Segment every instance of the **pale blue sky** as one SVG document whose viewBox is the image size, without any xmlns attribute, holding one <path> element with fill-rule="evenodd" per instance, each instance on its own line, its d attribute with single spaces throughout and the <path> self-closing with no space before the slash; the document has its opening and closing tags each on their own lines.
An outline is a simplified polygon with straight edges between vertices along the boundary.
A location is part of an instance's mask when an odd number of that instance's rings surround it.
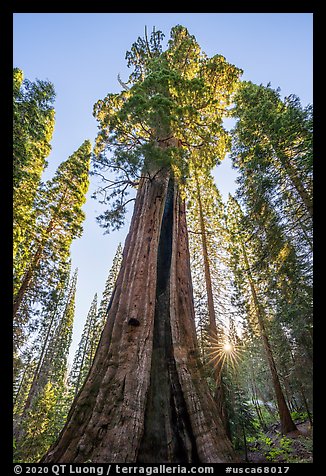
<svg viewBox="0 0 326 476">
<path fill-rule="evenodd" d="M 57 166 L 77 149 L 85 139 L 94 140 L 97 132 L 97 124 L 92 115 L 92 109 L 95 102 L 110 92 L 117 92 L 121 89 L 116 77 L 120 73 L 122 79 L 127 79 L 129 71 L 126 65 L 125 54 L 137 37 L 143 35 L 145 24 L 149 32 L 154 26 L 165 33 L 165 42 L 169 39 L 170 28 L 177 24 L 185 25 L 208 55 L 221 54 L 230 62 L 244 70 L 243 79 L 266 85 L 270 81 L 273 88 L 280 87 L 282 96 L 298 94 L 304 106 L 312 102 L 312 44 L 313 14 L 307 13 L 15 13 L 14 18 L 14 66 L 21 68 L 28 79 L 48 79 L 54 84 L 57 96 L 55 104 L 56 122 L 48 168 L 43 178 L 51 177 Z M 108 272 L 118 243 L 124 240 L 128 230 L 129 220 L 123 230 L 105 236 L 94 219 L 101 207 L 90 196 L 96 184 L 91 178 L 91 186 L 85 206 L 86 218 L 83 237 L 74 242 L 72 248 L 73 267 L 78 267 L 79 271 L 73 344 L 71 355 L 76 348 L 88 310 L 95 292 L 101 297 Z M 216 182 L 224 198 L 235 190 L 235 175 L 227 158 L 215 171 Z"/>
</svg>

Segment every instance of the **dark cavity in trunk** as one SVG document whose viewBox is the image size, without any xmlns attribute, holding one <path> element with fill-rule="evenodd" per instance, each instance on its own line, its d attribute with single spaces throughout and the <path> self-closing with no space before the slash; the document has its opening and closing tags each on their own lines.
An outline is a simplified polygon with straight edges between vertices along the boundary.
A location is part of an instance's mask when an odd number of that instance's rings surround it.
<svg viewBox="0 0 326 476">
<path fill-rule="evenodd" d="M 189 417 L 178 377 L 174 358 L 170 320 L 170 274 L 172 250 L 172 238 L 174 198 L 174 180 L 170 178 L 162 220 L 158 251 L 156 301 L 154 320 L 153 348 L 151 368 L 151 382 L 146 406 L 144 432 L 137 458 L 138 463 L 154 463 L 153 458 L 155 454 L 155 463 L 180 463 L 189 462 L 194 463 L 199 462 L 195 441 L 192 431 Z"/>
</svg>

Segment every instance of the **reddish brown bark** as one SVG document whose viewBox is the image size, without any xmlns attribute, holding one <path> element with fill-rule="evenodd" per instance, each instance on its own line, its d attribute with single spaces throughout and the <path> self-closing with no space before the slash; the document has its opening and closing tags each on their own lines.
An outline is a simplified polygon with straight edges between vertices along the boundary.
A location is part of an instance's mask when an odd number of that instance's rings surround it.
<svg viewBox="0 0 326 476">
<path fill-rule="evenodd" d="M 180 462 L 221 462 L 234 460 L 233 451 L 216 411 L 216 407 L 199 369 L 198 351 L 196 339 L 188 244 L 184 205 L 180 199 L 177 185 L 171 180 L 169 171 L 163 170 L 152 180 L 141 179 L 130 229 L 126 240 L 121 268 L 112 300 L 109 307 L 107 321 L 89 374 L 70 411 L 67 422 L 57 442 L 43 458 L 41 462 Z M 159 431 L 159 438 L 152 440 L 155 431 Z"/>
<path fill-rule="evenodd" d="M 242 242 L 242 250 L 247 270 L 247 274 L 256 313 L 256 315 L 263 343 L 272 378 L 272 381 L 277 403 L 278 410 L 280 418 L 281 432 L 285 434 L 298 430 L 292 419 L 289 409 L 286 402 L 279 378 L 273 354 L 265 325 L 264 316 L 265 312 L 260 303 L 253 278 L 250 269 L 249 261 L 247 256 L 248 255 Z"/>
<path fill-rule="evenodd" d="M 40 245 L 37 250 L 26 273 L 25 274 L 17 294 L 14 299 L 13 306 L 13 317 L 15 318 L 23 299 L 26 292 L 29 288 L 31 284 L 36 269 L 39 264 L 43 251 L 44 246 Z"/>
<path fill-rule="evenodd" d="M 207 236 L 205 224 L 204 215 L 202 203 L 200 189 L 198 180 L 196 175 L 196 182 L 197 194 L 199 213 L 199 217 L 201 232 L 201 238 L 203 255 L 204 265 L 204 269 L 206 289 L 208 309 L 209 321 L 209 326 L 211 334 L 215 337 L 217 335 L 217 331 L 215 311 L 214 305 L 212 285 L 211 276 L 210 266 L 208 254 L 207 240 Z"/>
<path fill-rule="evenodd" d="M 280 160 L 285 169 L 287 174 L 295 188 L 297 192 L 301 198 L 304 205 L 311 218 L 313 218 L 313 201 L 312 197 L 306 188 L 301 180 L 297 171 L 293 165 L 290 158 L 284 154 L 281 153 L 279 154 Z"/>
<path fill-rule="evenodd" d="M 214 338 L 215 343 L 220 344 L 221 339 L 217 328 L 212 285 L 211 274 L 207 242 L 207 235 L 204 217 L 204 213 L 202 203 L 199 182 L 196 174 L 196 183 L 200 225 L 201 233 L 201 238 L 204 266 L 204 270 L 206 290 L 209 321 L 209 331 L 212 338 Z M 222 377 L 222 359 L 219 358 L 216 362 L 213 363 L 214 367 L 214 376 L 216 384 L 215 394 L 214 397 L 217 405 L 218 411 L 223 423 L 229 438 L 231 438 L 231 434 L 225 399 Z"/>
</svg>

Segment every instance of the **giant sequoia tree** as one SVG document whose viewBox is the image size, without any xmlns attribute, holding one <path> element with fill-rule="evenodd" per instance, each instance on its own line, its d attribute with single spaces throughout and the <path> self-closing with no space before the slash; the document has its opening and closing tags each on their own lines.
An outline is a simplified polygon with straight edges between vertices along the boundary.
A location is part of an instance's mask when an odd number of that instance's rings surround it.
<svg viewBox="0 0 326 476">
<path fill-rule="evenodd" d="M 102 215 L 104 225 L 119 227 L 123 220 L 128 184 L 138 188 L 131 225 L 125 244 L 121 268 L 109 307 L 106 322 L 92 366 L 84 384 L 74 401 L 66 424 L 57 441 L 43 458 L 42 462 L 222 462 L 234 460 L 234 454 L 218 414 L 216 405 L 201 374 L 196 337 L 183 187 L 195 149 L 202 152 L 202 171 L 208 170 L 223 158 L 226 132 L 222 128 L 222 119 L 227 112 L 231 97 L 241 71 L 217 54 L 210 59 L 200 49 L 194 37 L 182 26 L 173 27 L 166 51 L 162 51 L 162 33 L 153 31 L 149 39 L 139 37 L 125 57 L 133 71 L 119 94 L 111 94 L 95 105 L 94 112 L 100 124 L 95 150 L 97 158 L 95 168 L 104 177 L 103 200 L 110 199 L 114 206 Z M 117 176 L 114 181 L 106 171 L 117 171 Z"/>
</svg>

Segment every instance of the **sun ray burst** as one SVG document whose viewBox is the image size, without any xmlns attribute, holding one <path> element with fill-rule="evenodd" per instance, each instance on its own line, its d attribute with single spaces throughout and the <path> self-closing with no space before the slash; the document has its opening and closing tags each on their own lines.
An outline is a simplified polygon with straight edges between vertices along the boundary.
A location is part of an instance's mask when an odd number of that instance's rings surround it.
<svg viewBox="0 0 326 476">
<path fill-rule="evenodd" d="M 239 345 L 235 343 L 232 339 L 228 337 L 224 337 L 222 340 L 215 335 L 211 335 L 208 340 L 206 347 L 207 355 L 208 360 L 206 361 L 206 365 L 211 365 L 215 368 L 220 365 L 222 369 L 225 364 L 230 364 L 231 368 L 235 371 L 238 363 L 241 356 L 241 349 Z"/>
</svg>

